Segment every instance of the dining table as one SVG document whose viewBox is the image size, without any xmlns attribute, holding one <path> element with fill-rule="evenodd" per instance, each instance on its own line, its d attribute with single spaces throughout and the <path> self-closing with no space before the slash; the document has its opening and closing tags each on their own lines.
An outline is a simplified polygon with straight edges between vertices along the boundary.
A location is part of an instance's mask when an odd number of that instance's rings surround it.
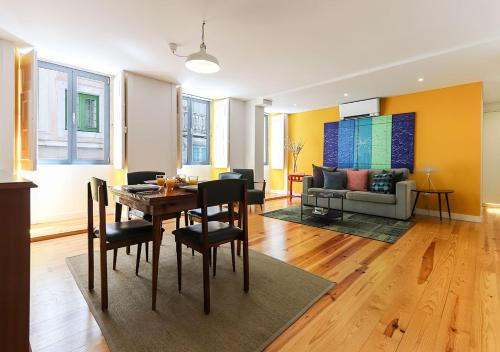
<svg viewBox="0 0 500 352">
<path fill-rule="evenodd" d="M 156 302 L 158 279 L 159 257 L 162 237 L 161 232 L 163 219 L 172 218 L 172 215 L 184 211 L 194 209 L 198 207 L 198 197 L 196 188 L 187 189 L 176 188 L 169 190 L 163 188 L 156 192 L 139 192 L 135 193 L 128 191 L 127 186 L 113 186 L 110 191 L 116 201 L 115 214 L 115 222 L 121 222 L 122 206 L 127 206 L 152 216 L 153 232 L 152 284 L 152 310 L 156 310 Z"/>
</svg>

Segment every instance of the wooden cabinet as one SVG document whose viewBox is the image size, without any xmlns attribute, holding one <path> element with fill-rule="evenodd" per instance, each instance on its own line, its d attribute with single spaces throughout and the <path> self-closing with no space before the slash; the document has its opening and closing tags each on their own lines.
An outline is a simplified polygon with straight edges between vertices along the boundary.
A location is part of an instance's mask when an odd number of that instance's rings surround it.
<svg viewBox="0 0 500 352">
<path fill-rule="evenodd" d="M 0 318 L 0 350 L 6 352 L 19 352 L 30 351 L 29 340 L 30 269 L 30 189 L 36 186 L 32 182 L 0 171 Z"/>
</svg>

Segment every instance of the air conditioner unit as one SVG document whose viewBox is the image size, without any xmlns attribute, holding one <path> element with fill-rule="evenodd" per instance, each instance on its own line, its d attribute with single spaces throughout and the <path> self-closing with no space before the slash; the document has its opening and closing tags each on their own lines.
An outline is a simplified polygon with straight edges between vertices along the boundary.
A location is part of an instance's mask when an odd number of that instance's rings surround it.
<svg viewBox="0 0 500 352">
<path fill-rule="evenodd" d="M 340 112 L 340 119 L 342 120 L 346 119 L 364 117 L 375 116 L 379 116 L 380 112 L 380 98 L 374 98 L 370 99 L 341 104 L 340 104 L 339 108 Z"/>
</svg>

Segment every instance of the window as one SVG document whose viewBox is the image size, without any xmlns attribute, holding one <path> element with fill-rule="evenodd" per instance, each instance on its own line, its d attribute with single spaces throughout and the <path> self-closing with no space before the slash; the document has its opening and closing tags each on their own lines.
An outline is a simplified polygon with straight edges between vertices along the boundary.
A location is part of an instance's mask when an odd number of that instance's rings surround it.
<svg viewBox="0 0 500 352">
<path fill-rule="evenodd" d="M 269 116 L 268 114 L 264 114 L 264 165 L 268 165 L 269 163 L 269 129 L 268 131 L 269 125 Z"/>
<path fill-rule="evenodd" d="M 109 118 L 110 114 L 109 99 L 109 81 L 108 77 L 45 62 L 38 61 L 38 158 L 42 163 L 63 164 L 105 164 L 109 163 Z"/>
<path fill-rule="evenodd" d="M 185 95 L 183 98 L 183 108 L 184 112 L 182 138 L 182 156 L 183 164 L 188 165 L 208 165 L 210 161 L 210 101 Z"/>
</svg>

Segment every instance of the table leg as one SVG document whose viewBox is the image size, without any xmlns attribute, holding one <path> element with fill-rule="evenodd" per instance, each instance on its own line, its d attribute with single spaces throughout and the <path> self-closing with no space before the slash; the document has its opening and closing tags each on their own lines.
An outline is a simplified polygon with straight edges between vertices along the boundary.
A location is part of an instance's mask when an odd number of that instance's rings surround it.
<svg viewBox="0 0 500 352">
<path fill-rule="evenodd" d="M 417 191 L 416 198 L 413 206 L 411 215 L 413 215 L 417 204 L 417 202 L 419 198 L 420 193 L 421 192 Z"/>
<path fill-rule="evenodd" d="M 117 202 L 115 205 L 115 222 L 119 222 L 121 221 L 122 209 L 122 204 Z"/>
<path fill-rule="evenodd" d="M 438 197 L 439 212 L 440 220 L 441 222 L 442 220 L 442 213 L 441 198 L 441 193 L 437 193 Z"/>
<path fill-rule="evenodd" d="M 451 221 L 451 212 L 449 204 L 448 193 L 445 193 L 446 202 L 448 211 L 449 218 Z"/>
<path fill-rule="evenodd" d="M 153 255 L 152 286 L 152 310 L 156 310 L 156 303 L 158 276 L 159 258 L 161 242 L 161 226 L 162 222 L 160 216 L 153 216 Z"/>
<path fill-rule="evenodd" d="M 293 183 L 291 179 L 289 179 L 289 198 L 290 202 L 292 202 L 293 196 Z"/>
</svg>

